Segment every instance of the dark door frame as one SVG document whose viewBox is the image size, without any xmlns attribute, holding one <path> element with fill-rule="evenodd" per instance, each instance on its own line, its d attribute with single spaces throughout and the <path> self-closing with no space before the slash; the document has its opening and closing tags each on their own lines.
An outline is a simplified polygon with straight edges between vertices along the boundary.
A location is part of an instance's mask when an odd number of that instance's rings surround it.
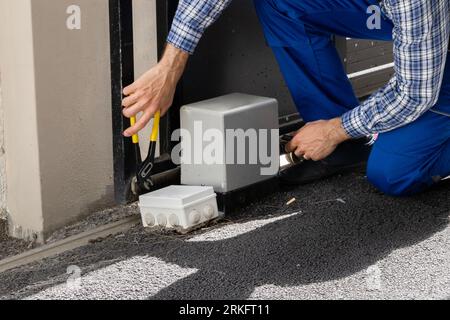
<svg viewBox="0 0 450 320">
<path fill-rule="evenodd" d="M 133 14 L 132 0 L 109 0 L 110 47 L 111 65 L 112 124 L 113 140 L 114 178 L 115 201 L 120 204 L 125 204 L 135 199 L 130 190 L 131 181 L 136 171 L 136 156 L 131 139 L 123 137 L 122 133 L 129 125 L 129 120 L 122 115 L 122 109 L 123 89 L 134 81 Z M 170 138 L 174 129 L 179 128 L 179 116 L 180 96 L 177 92 L 174 102 L 174 106 L 166 117 L 161 120 L 160 139 L 160 152 L 164 161 L 171 161 L 167 156 L 175 145 Z M 177 5 L 177 1 L 157 1 L 157 23 L 158 53 L 160 58 L 164 50 L 166 37 L 170 23 L 174 15 Z M 160 165 L 159 168 L 166 168 L 171 166 Z"/>
<path fill-rule="evenodd" d="M 111 78 L 112 112 L 113 148 L 115 199 L 117 203 L 124 204 L 128 202 L 130 197 L 128 187 L 127 188 L 136 169 L 135 153 L 130 139 L 126 139 L 122 134 L 130 122 L 122 115 L 122 97 L 123 88 L 134 81 L 133 34 L 132 0 L 109 0 L 110 47 L 111 65 Z"/>
</svg>

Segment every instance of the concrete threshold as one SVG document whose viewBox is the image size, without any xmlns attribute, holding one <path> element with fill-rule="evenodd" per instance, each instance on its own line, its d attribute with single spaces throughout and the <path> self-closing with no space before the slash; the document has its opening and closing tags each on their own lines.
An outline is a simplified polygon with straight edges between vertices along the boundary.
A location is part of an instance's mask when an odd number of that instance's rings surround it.
<svg viewBox="0 0 450 320">
<path fill-rule="evenodd" d="M 125 232 L 140 223 L 140 216 L 132 216 L 119 221 L 108 224 L 67 238 L 23 253 L 15 256 L 10 257 L 0 261 L 0 273 L 51 257 L 89 244 L 96 240 Z"/>
</svg>

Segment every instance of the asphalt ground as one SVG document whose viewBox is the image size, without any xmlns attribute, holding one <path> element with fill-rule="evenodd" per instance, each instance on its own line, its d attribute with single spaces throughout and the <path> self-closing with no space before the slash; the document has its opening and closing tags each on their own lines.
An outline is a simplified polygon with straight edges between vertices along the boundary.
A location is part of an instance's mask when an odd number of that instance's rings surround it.
<svg viewBox="0 0 450 320">
<path fill-rule="evenodd" d="M 380 194 L 366 180 L 362 173 L 350 173 L 308 185 L 285 190 L 242 209 L 227 220 L 185 236 L 137 227 L 126 233 L 105 239 L 67 253 L 0 274 L 0 299 L 446 299 L 450 298 L 450 185 L 446 183 L 423 194 L 408 198 L 393 198 Z M 287 207 L 286 203 L 294 197 L 296 201 Z"/>
</svg>

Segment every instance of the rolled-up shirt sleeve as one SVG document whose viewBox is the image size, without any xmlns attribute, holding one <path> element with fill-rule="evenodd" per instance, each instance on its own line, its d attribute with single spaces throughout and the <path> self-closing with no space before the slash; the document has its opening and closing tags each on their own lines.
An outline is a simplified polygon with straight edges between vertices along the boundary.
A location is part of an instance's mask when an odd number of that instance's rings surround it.
<svg viewBox="0 0 450 320">
<path fill-rule="evenodd" d="M 394 64 L 395 74 L 388 84 L 374 94 L 360 106 L 343 115 L 342 121 L 345 130 L 353 138 L 390 131 L 408 124 L 414 121 L 435 105 L 439 97 L 448 49 L 449 30 L 449 0 L 385 0 L 390 8 L 391 17 L 394 25 L 393 35 L 394 45 Z"/>
<path fill-rule="evenodd" d="M 171 29 L 169 33 L 167 41 L 176 47 L 185 51 L 191 54 L 193 54 L 204 32 L 210 25 L 216 21 L 232 0 L 180 0 L 175 17 L 173 21 Z"/>
</svg>

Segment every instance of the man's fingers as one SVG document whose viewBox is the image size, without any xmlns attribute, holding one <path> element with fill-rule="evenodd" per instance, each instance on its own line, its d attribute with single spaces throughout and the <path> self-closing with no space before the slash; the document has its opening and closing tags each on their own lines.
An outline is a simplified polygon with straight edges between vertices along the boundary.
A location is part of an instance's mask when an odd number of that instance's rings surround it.
<svg viewBox="0 0 450 320">
<path fill-rule="evenodd" d="M 299 159 L 304 158 L 305 151 L 299 142 L 294 137 L 286 146 L 286 152 L 290 153 L 294 153 Z"/>
<path fill-rule="evenodd" d="M 137 133 L 145 127 L 152 118 L 154 113 L 154 112 L 147 109 L 145 113 L 142 116 L 136 123 L 135 125 L 129 128 L 124 132 L 124 136 L 126 137 L 130 137 Z"/>
<path fill-rule="evenodd" d="M 288 153 L 294 152 L 297 148 L 297 144 L 295 140 L 295 138 L 293 139 L 287 143 L 285 147 L 285 151 Z"/>
<path fill-rule="evenodd" d="M 123 89 L 123 94 L 126 96 L 128 96 L 134 93 L 138 90 L 138 81 L 135 81 L 134 83 L 128 86 Z"/>
<path fill-rule="evenodd" d="M 123 89 L 123 95 L 128 96 L 129 96 L 134 93 L 137 89 L 138 88 L 134 85 L 130 85 L 132 86 L 129 86 Z"/>
<path fill-rule="evenodd" d="M 138 92 L 136 92 L 123 99 L 122 104 L 123 107 L 126 108 L 127 108 L 133 105 L 139 101 L 142 98 L 143 94 Z"/>
<path fill-rule="evenodd" d="M 144 99 L 142 99 L 138 101 L 133 105 L 123 110 L 123 115 L 128 118 L 130 118 L 133 116 L 134 116 L 145 109 L 145 106 L 149 104 L 151 102 Z"/>
<path fill-rule="evenodd" d="M 301 159 L 301 158 L 305 158 L 305 153 L 301 148 L 297 148 L 294 152 L 294 153 L 297 157 Z"/>
<path fill-rule="evenodd" d="M 311 160 L 311 157 L 307 154 L 301 154 L 303 155 L 299 156 L 305 160 Z"/>
</svg>

